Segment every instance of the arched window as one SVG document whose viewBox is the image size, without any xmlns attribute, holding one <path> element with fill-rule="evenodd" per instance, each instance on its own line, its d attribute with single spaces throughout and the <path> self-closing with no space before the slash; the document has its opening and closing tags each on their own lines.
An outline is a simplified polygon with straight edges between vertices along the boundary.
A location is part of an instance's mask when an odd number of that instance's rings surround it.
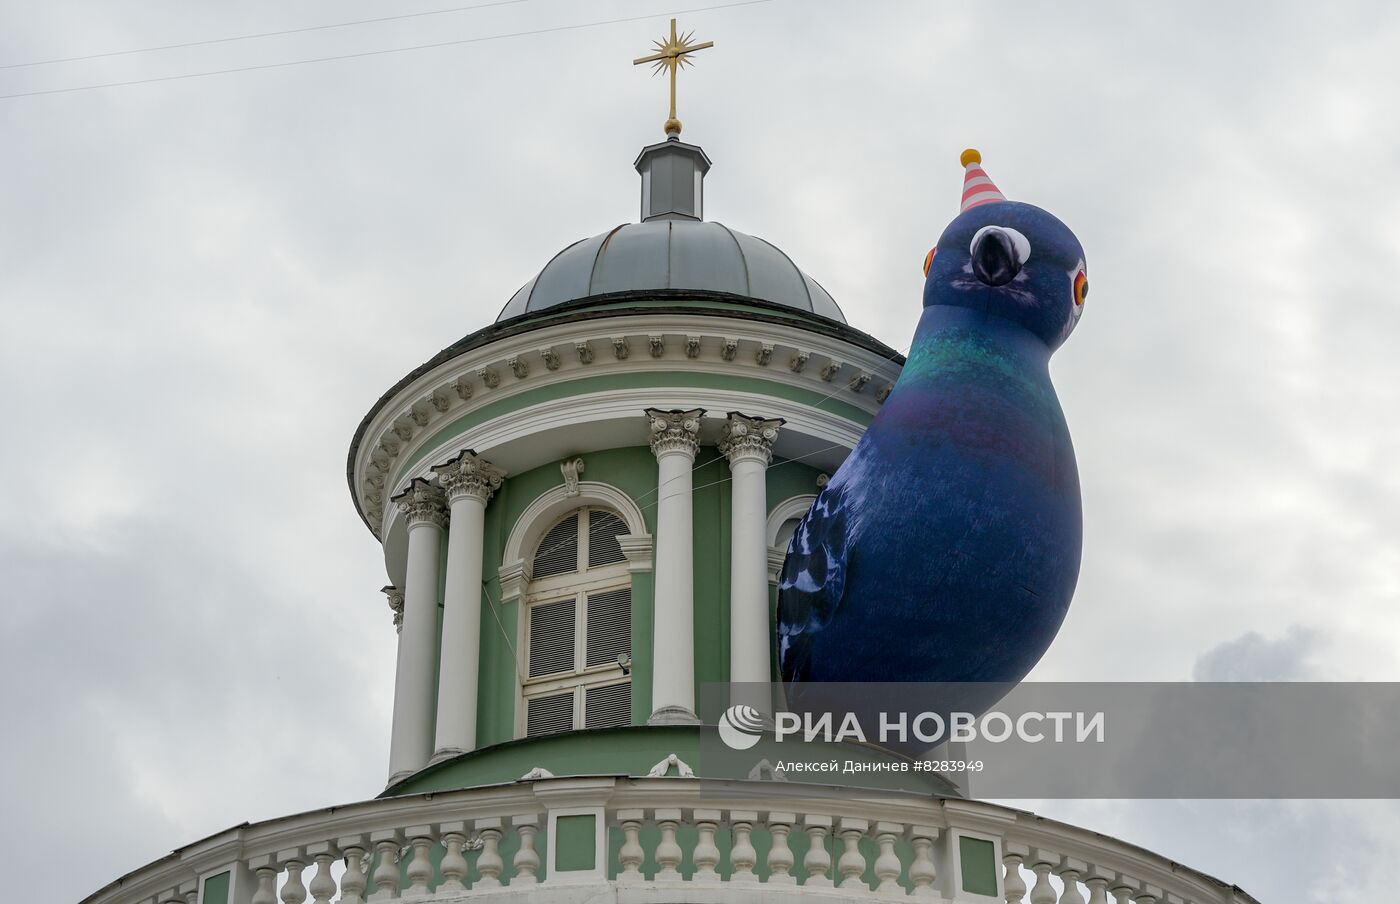
<svg viewBox="0 0 1400 904">
<path fill-rule="evenodd" d="M 801 517 L 794 517 L 788 519 L 780 524 L 776 533 L 773 547 L 781 551 L 786 552 L 797 527 L 801 521 Z"/>
<path fill-rule="evenodd" d="M 525 592 L 526 624 L 523 732 L 528 737 L 572 729 L 620 726 L 631 723 L 631 577 L 618 538 L 630 532 L 624 519 L 607 508 L 588 506 L 569 512 L 545 533 L 532 557 L 531 580 Z"/>
</svg>

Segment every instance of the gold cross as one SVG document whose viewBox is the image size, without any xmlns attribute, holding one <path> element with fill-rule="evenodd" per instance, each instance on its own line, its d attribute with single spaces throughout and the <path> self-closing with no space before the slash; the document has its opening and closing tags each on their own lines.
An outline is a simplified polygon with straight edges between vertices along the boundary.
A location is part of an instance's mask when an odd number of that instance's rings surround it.
<svg viewBox="0 0 1400 904">
<path fill-rule="evenodd" d="M 678 136 L 682 127 L 676 113 L 676 76 L 678 69 L 692 65 L 689 54 L 712 47 L 714 42 L 690 43 L 694 33 L 690 32 L 678 36 L 675 19 L 670 19 L 670 38 L 653 42 L 658 52 L 645 57 L 635 59 L 633 64 L 655 63 L 654 70 L 657 74 L 664 70 L 669 70 L 670 80 L 670 114 L 664 126 L 665 132 L 668 136 L 674 135 Z"/>
</svg>

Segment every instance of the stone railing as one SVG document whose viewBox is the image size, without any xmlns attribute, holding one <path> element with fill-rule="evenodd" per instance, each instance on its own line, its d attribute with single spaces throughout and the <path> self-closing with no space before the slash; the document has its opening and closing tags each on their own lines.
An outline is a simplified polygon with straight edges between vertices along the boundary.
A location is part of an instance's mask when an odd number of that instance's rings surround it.
<svg viewBox="0 0 1400 904">
<path fill-rule="evenodd" d="M 1256 904 L 1245 892 L 1134 846 L 1029 813 L 975 801 L 888 796 L 776 783 L 699 781 L 693 778 L 543 778 L 499 786 L 371 801 L 229 829 L 135 871 L 89 897 L 83 904 L 282 904 L 404 900 L 439 901 L 484 895 L 504 900 L 645 904 L 796 900 L 800 896 L 848 899 L 920 898 L 961 902 L 1022 902 L 1040 904 Z"/>
</svg>

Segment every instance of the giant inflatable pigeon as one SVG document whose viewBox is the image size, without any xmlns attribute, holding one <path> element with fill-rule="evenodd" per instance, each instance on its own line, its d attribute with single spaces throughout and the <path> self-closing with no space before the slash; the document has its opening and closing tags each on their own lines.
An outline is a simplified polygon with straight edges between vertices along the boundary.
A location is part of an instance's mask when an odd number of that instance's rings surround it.
<svg viewBox="0 0 1400 904">
<path fill-rule="evenodd" d="M 818 497 L 792 537 L 779 582 L 779 663 L 786 682 L 939 681 L 1018 682 L 1044 654 L 1066 614 L 1077 579 L 1081 552 L 1081 504 L 1077 471 L 1068 428 L 1048 372 L 1049 359 L 1079 323 L 1088 289 L 1084 251 L 1073 233 L 1053 215 L 1028 204 L 1008 201 L 987 176 L 976 150 L 962 154 L 965 176 L 961 210 L 926 257 L 923 311 L 903 373 L 864 436 Z"/>
</svg>

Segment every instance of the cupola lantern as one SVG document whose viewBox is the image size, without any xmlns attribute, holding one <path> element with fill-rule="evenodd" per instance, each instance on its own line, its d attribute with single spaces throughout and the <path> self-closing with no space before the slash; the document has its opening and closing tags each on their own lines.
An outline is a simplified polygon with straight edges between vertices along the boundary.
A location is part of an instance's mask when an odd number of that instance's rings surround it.
<svg viewBox="0 0 1400 904">
<path fill-rule="evenodd" d="M 656 220 L 703 220 L 703 180 L 712 163 L 702 148 L 671 138 L 665 141 L 648 146 L 641 151 L 634 164 L 642 179 L 641 217 L 642 222 Z"/>
</svg>

